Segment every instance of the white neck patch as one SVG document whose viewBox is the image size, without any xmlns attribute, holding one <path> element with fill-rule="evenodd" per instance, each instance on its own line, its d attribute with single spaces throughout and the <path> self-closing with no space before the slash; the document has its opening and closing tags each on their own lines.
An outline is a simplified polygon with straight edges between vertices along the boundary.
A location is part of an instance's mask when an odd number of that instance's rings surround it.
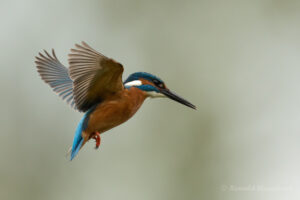
<svg viewBox="0 0 300 200">
<path fill-rule="evenodd" d="M 125 84 L 125 87 L 138 86 L 142 85 L 142 82 L 139 80 L 136 80 L 129 82 Z"/>
</svg>

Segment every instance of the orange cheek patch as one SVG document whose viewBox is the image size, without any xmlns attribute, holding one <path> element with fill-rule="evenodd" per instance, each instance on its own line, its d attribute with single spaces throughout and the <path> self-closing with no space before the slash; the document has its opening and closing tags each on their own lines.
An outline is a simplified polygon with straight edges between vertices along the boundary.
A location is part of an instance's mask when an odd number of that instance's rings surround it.
<svg viewBox="0 0 300 200">
<path fill-rule="evenodd" d="M 155 86 L 153 83 L 145 79 L 141 79 L 143 78 L 139 79 L 142 83 L 142 85 L 150 85 Z"/>
</svg>

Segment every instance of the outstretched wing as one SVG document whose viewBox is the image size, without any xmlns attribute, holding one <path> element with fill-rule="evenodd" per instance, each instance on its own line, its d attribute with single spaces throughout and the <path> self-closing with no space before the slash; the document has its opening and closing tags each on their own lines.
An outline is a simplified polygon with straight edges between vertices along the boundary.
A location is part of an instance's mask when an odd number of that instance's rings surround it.
<svg viewBox="0 0 300 200">
<path fill-rule="evenodd" d="M 76 49 L 71 49 L 71 53 L 69 55 L 69 66 L 70 76 L 73 81 L 73 87 L 74 99 L 77 109 L 81 111 L 86 111 L 94 105 L 104 100 L 115 93 L 124 89 L 122 81 L 123 66 L 119 63 L 105 56 L 93 49 L 83 41 L 81 45 L 75 44 Z"/>
<path fill-rule="evenodd" d="M 39 73 L 42 79 L 43 80 L 53 88 L 53 91 L 57 93 L 64 100 L 74 108 L 76 109 L 74 106 L 75 104 L 73 96 L 73 82 L 69 75 L 69 72 L 67 68 L 58 60 L 54 51 L 54 49 L 52 49 L 52 56 L 46 51 L 44 49 L 44 54 L 40 53 L 37 57 L 36 55 L 36 60 L 35 62 Z"/>
</svg>

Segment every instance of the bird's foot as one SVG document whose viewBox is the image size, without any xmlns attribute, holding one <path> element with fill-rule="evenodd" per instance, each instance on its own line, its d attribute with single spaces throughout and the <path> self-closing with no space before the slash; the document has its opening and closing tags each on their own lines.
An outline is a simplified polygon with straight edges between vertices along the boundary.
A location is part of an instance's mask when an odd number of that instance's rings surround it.
<svg viewBox="0 0 300 200">
<path fill-rule="evenodd" d="M 100 133 L 98 132 L 96 132 L 93 137 L 94 140 L 95 138 L 96 144 L 95 149 L 98 149 L 100 145 L 101 140 Z"/>
</svg>

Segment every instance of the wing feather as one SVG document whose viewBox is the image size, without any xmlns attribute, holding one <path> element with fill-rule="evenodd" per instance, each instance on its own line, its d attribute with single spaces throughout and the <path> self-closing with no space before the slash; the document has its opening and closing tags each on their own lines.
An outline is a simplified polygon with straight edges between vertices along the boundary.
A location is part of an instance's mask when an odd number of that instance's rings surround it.
<svg viewBox="0 0 300 200">
<path fill-rule="evenodd" d="M 123 70 L 123 66 L 119 63 L 103 55 L 92 48 L 84 42 L 82 42 L 81 45 L 75 43 L 75 49 L 71 49 L 71 53 L 69 55 L 69 64 L 70 76 L 73 81 L 73 89 L 74 101 L 77 108 L 81 111 L 86 111 L 90 108 L 95 104 L 100 102 L 109 96 L 123 89 L 122 76 Z"/>
<path fill-rule="evenodd" d="M 36 58 L 35 62 L 37 67 L 37 71 L 38 71 L 41 77 L 53 90 L 55 92 L 64 100 L 74 108 L 76 109 L 74 101 L 73 90 L 73 82 L 69 75 L 69 71 L 68 70 L 57 58 L 54 50 L 52 48 L 52 55 L 51 55 L 46 51 L 44 49 L 44 54 L 40 53 L 39 54 Z"/>
</svg>

